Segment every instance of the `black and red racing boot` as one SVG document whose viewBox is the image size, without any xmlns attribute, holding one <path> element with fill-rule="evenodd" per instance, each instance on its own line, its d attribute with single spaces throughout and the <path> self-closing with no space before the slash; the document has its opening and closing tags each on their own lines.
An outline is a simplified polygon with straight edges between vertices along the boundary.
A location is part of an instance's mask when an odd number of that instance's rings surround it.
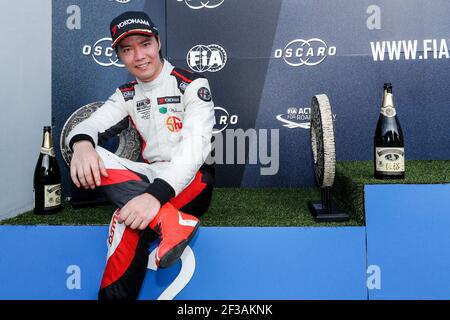
<svg viewBox="0 0 450 320">
<path fill-rule="evenodd" d="M 156 265 L 160 268 L 166 268 L 171 266 L 179 259 L 200 225 L 199 219 L 194 216 L 184 213 L 175 208 L 171 203 L 167 203 L 162 206 L 158 213 L 149 225 L 160 237 L 161 241 L 156 251 Z"/>
</svg>

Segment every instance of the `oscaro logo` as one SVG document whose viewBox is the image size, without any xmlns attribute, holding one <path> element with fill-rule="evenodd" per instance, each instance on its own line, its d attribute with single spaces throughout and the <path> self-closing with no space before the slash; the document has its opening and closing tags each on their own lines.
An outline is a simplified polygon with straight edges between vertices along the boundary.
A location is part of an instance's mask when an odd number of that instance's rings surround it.
<svg viewBox="0 0 450 320">
<path fill-rule="evenodd" d="M 221 107 L 217 106 L 218 107 L 214 107 L 215 121 L 213 130 L 213 134 L 216 134 L 221 132 L 227 128 L 229 124 L 237 124 L 238 120 L 238 116 L 236 115 L 232 115 L 230 116 L 229 112 L 225 109 Z"/>
<path fill-rule="evenodd" d="M 328 46 L 323 40 L 316 38 L 307 40 L 299 39 L 294 40 L 290 42 L 282 49 L 276 49 L 274 55 L 275 58 L 282 58 L 288 65 L 293 66 L 301 66 L 303 65 L 312 66 L 320 64 L 327 56 L 334 56 L 336 53 L 336 46 Z"/>
<path fill-rule="evenodd" d="M 88 45 L 84 45 L 82 51 L 83 55 L 87 56 L 91 55 L 95 62 L 100 65 L 106 67 L 113 66 L 120 67 L 124 67 L 124 65 L 120 63 L 115 51 L 111 46 L 112 40 L 111 38 L 102 38 L 96 42 L 93 46 Z"/>
<path fill-rule="evenodd" d="M 115 1 L 119 3 L 125 4 L 131 2 L 131 0 L 116 0 Z M 110 2 L 113 1 L 115 0 L 113 0 L 109 0 Z"/>
<path fill-rule="evenodd" d="M 225 0 L 177 0 L 177 2 L 182 2 L 184 1 L 189 8 L 197 10 L 197 9 L 208 8 L 210 9 L 215 8 L 221 5 Z"/>
<path fill-rule="evenodd" d="M 187 54 L 187 63 L 192 70 L 198 72 L 216 72 L 222 69 L 225 65 L 227 61 L 227 55 L 225 50 L 221 46 L 214 44 L 208 45 L 197 45 L 191 48 Z"/>
</svg>

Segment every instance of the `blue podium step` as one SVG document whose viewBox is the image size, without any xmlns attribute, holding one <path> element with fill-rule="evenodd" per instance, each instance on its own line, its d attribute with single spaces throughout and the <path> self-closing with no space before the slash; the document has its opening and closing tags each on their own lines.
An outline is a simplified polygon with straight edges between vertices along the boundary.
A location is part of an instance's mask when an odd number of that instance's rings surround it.
<svg viewBox="0 0 450 320">
<path fill-rule="evenodd" d="M 398 185 L 369 185 L 365 187 L 366 227 L 201 227 L 178 263 L 167 269 L 157 270 L 152 258 L 157 243 L 149 249 L 150 260 L 140 299 L 228 299 L 232 300 L 259 299 L 450 299 L 450 289 L 450 184 L 438 185 Z M 0 299 L 96 299 L 106 258 L 107 226 L 0 226 Z"/>
<path fill-rule="evenodd" d="M 368 264 L 379 266 L 381 274 L 381 288 L 377 290 L 369 290 L 369 299 L 450 299 L 450 183 L 442 185 L 371 185 L 365 186 L 365 193 L 368 254 Z"/>
<path fill-rule="evenodd" d="M 171 268 L 159 270 L 151 263 L 140 295 L 141 299 L 332 299 L 366 299 L 365 227 L 326 228 L 274 227 L 201 227 L 178 263 Z M 0 231 L 0 299 L 95 299 L 105 263 L 108 227 L 20 226 L 1 226 Z M 149 250 L 152 256 L 156 244 Z"/>
</svg>

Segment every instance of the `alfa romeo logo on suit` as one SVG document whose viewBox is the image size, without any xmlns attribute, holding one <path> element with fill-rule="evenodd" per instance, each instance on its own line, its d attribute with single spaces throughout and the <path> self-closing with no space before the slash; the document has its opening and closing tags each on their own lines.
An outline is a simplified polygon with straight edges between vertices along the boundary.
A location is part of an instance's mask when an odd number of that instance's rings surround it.
<svg viewBox="0 0 450 320">
<path fill-rule="evenodd" d="M 188 53 L 186 58 L 188 66 L 195 72 L 216 72 L 221 70 L 225 65 L 227 61 L 227 54 L 225 50 L 220 46 L 216 44 L 211 44 L 209 45 L 197 45 L 191 48 Z"/>
<path fill-rule="evenodd" d="M 177 2 L 182 2 L 184 1 L 187 6 L 192 9 L 196 10 L 204 8 L 213 9 L 211 8 L 216 8 L 222 4 L 225 0 L 177 0 Z"/>
<path fill-rule="evenodd" d="M 212 101 L 211 100 L 211 94 L 209 90 L 205 87 L 201 87 L 198 91 L 198 97 L 202 100 L 206 102 Z"/>
<path fill-rule="evenodd" d="M 96 63 L 102 66 L 107 67 L 113 66 L 120 67 L 124 67 L 124 65 L 120 63 L 115 51 L 111 46 L 113 39 L 105 37 L 96 41 L 93 46 L 89 45 L 84 45 L 82 49 L 83 55 L 87 56 L 91 56 Z"/>
</svg>

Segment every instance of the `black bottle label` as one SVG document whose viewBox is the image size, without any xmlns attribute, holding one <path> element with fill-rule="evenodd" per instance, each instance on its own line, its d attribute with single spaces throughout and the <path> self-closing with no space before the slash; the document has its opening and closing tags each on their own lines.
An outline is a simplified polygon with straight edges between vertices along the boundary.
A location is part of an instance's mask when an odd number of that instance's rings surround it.
<svg viewBox="0 0 450 320">
<path fill-rule="evenodd" d="M 376 171 L 389 172 L 405 172 L 405 167 L 404 148 L 394 148 L 392 147 L 388 148 L 376 147 Z"/>
</svg>

